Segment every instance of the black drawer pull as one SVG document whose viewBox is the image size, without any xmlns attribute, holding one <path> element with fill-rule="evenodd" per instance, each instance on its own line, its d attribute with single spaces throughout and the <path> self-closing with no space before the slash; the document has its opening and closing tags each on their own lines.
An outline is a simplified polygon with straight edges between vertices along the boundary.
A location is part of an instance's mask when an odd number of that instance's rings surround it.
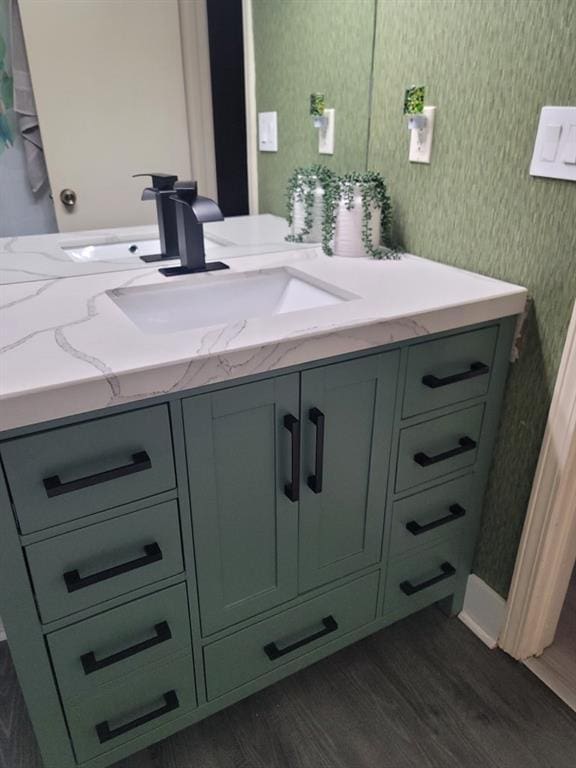
<svg viewBox="0 0 576 768">
<path fill-rule="evenodd" d="M 421 452 L 416 453 L 413 458 L 416 463 L 423 467 L 427 467 L 437 463 L 457 456 L 475 449 L 477 444 L 473 439 L 467 436 L 465 436 L 459 439 L 459 446 L 447 451 L 434 456 L 430 456 L 425 453 Z"/>
<path fill-rule="evenodd" d="M 432 373 L 429 373 L 422 377 L 422 384 L 431 389 L 438 389 L 438 387 L 445 387 L 449 384 L 455 384 L 459 381 L 466 381 L 466 379 L 474 379 L 478 376 L 485 376 L 490 370 L 490 366 L 480 362 L 476 362 L 471 364 L 469 369 L 460 373 L 455 373 L 451 376 L 446 376 L 442 379 Z"/>
<path fill-rule="evenodd" d="M 162 560 L 163 556 L 161 549 L 157 543 L 144 546 L 145 556 L 133 560 L 90 575 L 82 578 L 77 570 L 69 571 L 63 575 L 67 588 L 68 592 L 74 592 L 78 590 L 126 573 Z"/>
<path fill-rule="evenodd" d="M 179 701 L 175 690 L 171 690 L 163 694 L 165 704 L 160 708 L 133 720 L 130 722 L 116 728 L 110 728 L 108 721 L 97 724 L 95 728 L 99 741 L 101 744 L 123 735 L 162 716 L 167 714 L 179 708 Z"/>
<path fill-rule="evenodd" d="M 88 675 L 120 662 L 130 657 L 168 641 L 173 637 L 168 622 L 164 621 L 154 626 L 155 636 L 109 656 L 99 660 L 96 657 L 94 652 L 89 652 L 81 656 L 81 661 L 85 674 Z"/>
<path fill-rule="evenodd" d="M 325 423 L 325 414 L 316 407 L 309 410 L 309 419 L 316 427 L 315 467 L 315 471 L 314 475 L 310 475 L 307 482 L 309 487 L 314 493 L 318 494 L 322 492 L 323 484 L 324 445 Z"/>
<path fill-rule="evenodd" d="M 324 628 L 307 637 L 292 644 L 279 649 L 275 642 L 270 643 L 265 646 L 264 650 L 269 659 L 273 661 L 302 647 L 318 639 L 338 630 L 338 624 L 333 616 L 329 615 L 321 620 Z"/>
<path fill-rule="evenodd" d="M 412 534 L 416 536 L 428 532 L 465 516 L 466 510 L 458 504 L 454 504 L 449 507 L 450 514 L 444 516 L 425 525 L 421 525 L 416 521 L 410 521 L 406 523 L 406 529 Z"/>
<path fill-rule="evenodd" d="M 285 485 L 285 493 L 289 500 L 293 502 L 299 501 L 300 491 L 300 421 L 292 415 L 286 415 L 284 418 L 284 426 L 291 434 L 291 482 Z"/>
<path fill-rule="evenodd" d="M 99 473 L 74 480 L 64 483 L 61 482 L 59 475 L 56 475 L 43 479 L 43 482 L 47 496 L 50 498 L 86 488 L 149 469 L 152 467 L 150 457 L 146 451 L 141 451 L 132 455 L 132 463 Z"/>
<path fill-rule="evenodd" d="M 452 576 L 456 573 L 456 569 L 448 562 L 444 562 L 440 566 L 442 573 L 428 580 L 414 586 L 410 581 L 403 581 L 399 586 L 403 593 L 409 596 L 428 588 Z"/>
<path fill-rule="evenodd" d="M 424 375 L 421 382 L 426 386 L 433 389 L 438 388 L 469 379 L 488 374 L 490 369 L 488 365 L 478 361 L 471 364 L 469 370 L 449 376 L 443 378 L 439 378 L 432 374 Z"/>
</svg>

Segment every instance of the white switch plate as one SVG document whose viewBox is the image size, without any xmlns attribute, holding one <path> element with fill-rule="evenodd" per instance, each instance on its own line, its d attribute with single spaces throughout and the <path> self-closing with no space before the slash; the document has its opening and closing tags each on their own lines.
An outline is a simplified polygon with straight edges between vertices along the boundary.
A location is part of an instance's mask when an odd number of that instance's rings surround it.
<svg viewBox="0 0 576 768">
<path fill-rule="evenodd" d="M 259 150 L 265 152 L 274 152 L 278 151 L 277 120 L 277 111 L 270 112 L 260 112 L 258 115 L 258 124 Z"/>
<path fill-rule="evenodd" d="M 433 132 L 435 111 L 437 107 L 431 106 L 424 107 L 423 114 L 427 119 L 425 128 L 421 130 L 410 130 L 409 162 L 413 162 L 430 164 L 431 159 L 431 155 Z"/>
<path fill-rule="evenodd" d="M 322 116 L 326 118 L 325 128 L 319 128 L 319 154 L 334 154 L 335 122 L 335 109 L 325 109 Z"/>
<path fill-rule="evenodd" d="M 576 107 L 565 107 L 545 106 L 541 111 L 533 155 L 530 167 L 530 175 L 576 181 Z"/>
</svg>

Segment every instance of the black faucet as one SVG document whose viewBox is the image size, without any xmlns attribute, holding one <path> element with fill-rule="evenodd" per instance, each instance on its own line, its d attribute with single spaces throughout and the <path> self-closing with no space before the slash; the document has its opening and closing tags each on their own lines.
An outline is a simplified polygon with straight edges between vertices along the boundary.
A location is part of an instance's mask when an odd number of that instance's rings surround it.
<svg viewBox="0 0 576 768">
<path fill-rule="evenodd" d="M 177 175 L 154 173 L 135 174 L 133 178 L 147 176 L 152 177 L 152 186 L 144 189 L 142 193 L 142 200 L 155 199 L 156 203 L 158 224 L 160 236 L 161 253 L 139 256 L 143 262 L 154 262 L 164 260 L 175 259 L 179 257 L 178 242 L 175 208 L 171 198 L 174 193 L 174 186 L 178 179 Z"/>
<path fill-rule="evenodd" d="M 203 223 L 223 220 L 224 216 L 218 206 L 213 200 L 198 195 L 198 186 L 196 181 L 175 182 L 174 192 L 170 199 L 175 208 L 178 238 L 178 246 L 181 263 L 180 267 L 163 268 L 159 270 L 163 275 L 170 276 L 226 269 L 230 268 L 222 262 L 211 262 L 206 264 L 203 229 Z"/>
</svg>

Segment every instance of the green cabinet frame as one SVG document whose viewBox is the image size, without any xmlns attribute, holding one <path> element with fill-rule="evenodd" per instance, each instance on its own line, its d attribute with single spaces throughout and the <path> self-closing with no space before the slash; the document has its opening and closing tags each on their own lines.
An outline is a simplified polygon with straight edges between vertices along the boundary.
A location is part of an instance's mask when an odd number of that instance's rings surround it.
<svg viewBox="0 0 576 768">
<path fill-rule="evenodd" d="M 46 768 L 103 768 L 209 715 L 438 599 L 453 614 L 460 609 L 472 561 L 481 505 L 496 437 L 516 320 L 514 316 L 479 325 L 189 391 L 165 395 L 84 415 L 0 434 L 0 526 L 0 607 L 16 668 Z M 65 711 L 49 651 L 57 632 L 121 607 L 179 584 L 185 586 L 191 643 L 165 659 L 166 666 L 185 664 L 186 674 L 177 673 L 179 685 L 189 679 L 181 711 L 137 732 L 129 740 L 113 742 L 100 754 L 88 746 L 75 753 Z M 46 541 L 65 541 L 65 535 L 110 521 L 129 520 L 132 513 L 170 502 L 177 504 L 183 569 L 152 582 L 42 623 L 28 569 L 27 554 Z M 129 497 L 101 486 L 109 501 L 51 521 L 48 529 L 18 518 L 23 493 L 11 494 L 12 474 L 21 472 L 16 485 L 24 488 L 27 468 L 12 459 L 26 437 L 58 441 L 68 427 L 93 433 L 107 423 L 103 417 L 129 415 L 154 449 L 156 432 L 163 449 L 152 461 L 166 480 L 150 489 L 131 479 Z M 226 646 L 241 647 L 241 641 L 259 626 L 275 629 L 261 637 L 293 643 L 290 632 L 318 628 L 317 610 L 343 615 L 338 599 L 354 583 L 371 583 L 366 600 L 377 612 L 342 625 L 342 631 L 309 644 L 284 663 L 252 667 L 268 671 L 239 675 L 234 687 L 209 701 L 205 664 Z M 454 437 L 474 426 L 478 445 L 473 455 L 424 474 L 413 462 L 415 452 L 441 453 L 451 448 Z M 421 404 L 416 393 L 425 374 L 450 377 L 478 360 L 490 365 L 490 375 L 429 396 Z M 443 517 L 455 500 L 467 508 L 467 516 L 411 541 L 404 527 L 417 519 L 423 526 Z M 417 587 L 436 578 L 447 559 L 457 573 L 409 596 L 401 587 L 406 581 Z M 160 406 L 168 412 L 171 444 L 166 445 L 166 426 L 154 431 L 151 407 Z M 121 678 L 128 708 L 130 679 L 143 681 L 136 671 Z M 323 456 L 318 452 L 319 412 L 324 416 Z M 75 733 L 87 721 L 74 701 Z M 321 493 L 317 481 L 319 459 L 323 459 Z M 399 484 L 397 471 L 401 462 L 405 469 Z M 301 617 L 292 626 L 290 616 Z"/>
<path fill-rule="evenodd" d="M 379 561 L 380 555 L 387 482 L 387 470 L 392 439 L 392 430 L 399 360 L 399 352 L 391 352 L 302 372 L 302 389 L 303 459 L 300 510 L 299 549 L 299 585 L 301 591 L 306 591 L 357 571 Z M 323 438 L 322 490 L 317 492 L 309 478 L 315 474 L 318 443 Z M 313 422 L 316 408 L 324 418 L 324 435 Z"/>
</svg>

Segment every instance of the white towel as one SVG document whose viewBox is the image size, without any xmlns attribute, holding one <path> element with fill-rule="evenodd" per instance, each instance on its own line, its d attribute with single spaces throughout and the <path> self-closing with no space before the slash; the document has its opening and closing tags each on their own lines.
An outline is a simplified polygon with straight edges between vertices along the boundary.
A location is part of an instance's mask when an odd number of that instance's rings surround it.
<svg viewBox="0 0 576 768">
<path fill-rule="evenodd" d="M 10 20 L 11 38 L 11 52 L 14 100 L 13 107 L 18 117 L 19 128 L 23 139 L 29 182 L 34 193 L 39 192 L 48 181 L 48 177 L 38 119 L 30 75 L 21 22 L 20 13 L 17 0 L 11 0 L 11 16 Z"/>
</svg>

